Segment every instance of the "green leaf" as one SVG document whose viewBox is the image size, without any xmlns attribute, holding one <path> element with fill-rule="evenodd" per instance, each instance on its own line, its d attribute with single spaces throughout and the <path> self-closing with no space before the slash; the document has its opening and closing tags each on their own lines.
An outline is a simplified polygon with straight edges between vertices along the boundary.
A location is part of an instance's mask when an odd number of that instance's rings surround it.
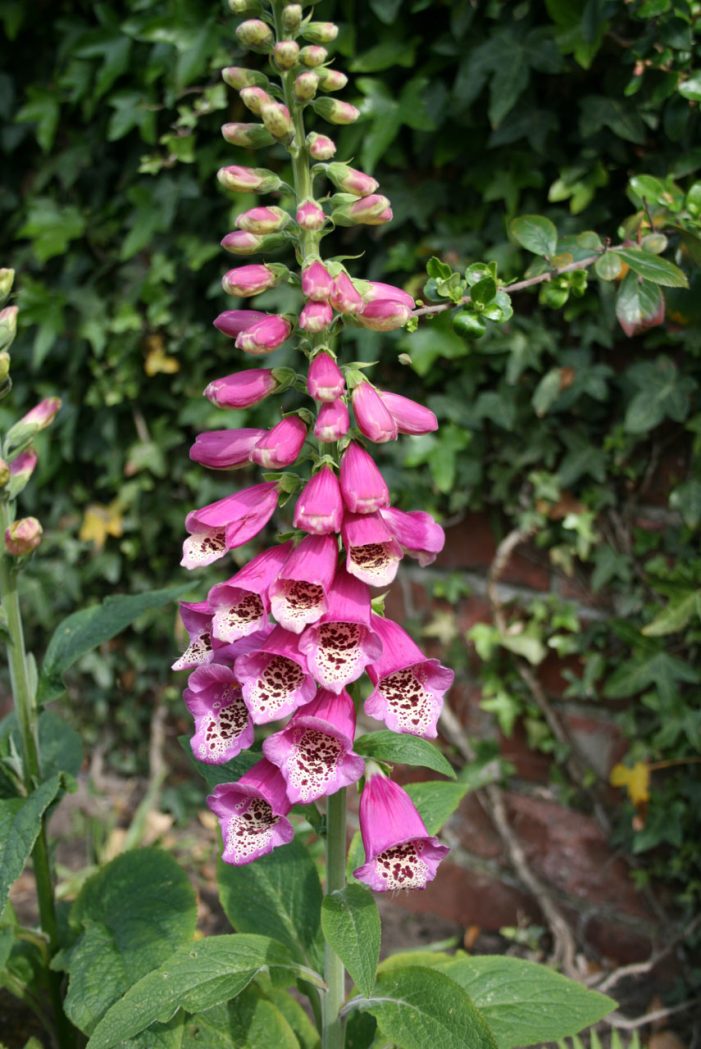
<svg viewBox="0 0 701 1049">
<path fill-rule="evenodd" d="M 685 661 L 666 652 L 659 651 L 646 658 L 633 659 L 625 662 L 615 670 L 604 687 L 605 698 L 617 699 L 630 697 L 649 688 L 657 691 L 664 702 L 671 702 L 677 693 L 678 683 L 698 684 L 701 676 L 697 670 Z"/>
<path fill-rule="evenodd" d="M 54 775 L 43 783 L 25 799 L 12 798 L 0 800 L 0 913 L 2 913 L 8 898 L 9 889 L 22 872 L 30 856 L 40 830 L 42 817 L 58 793 L 60 786 L 60 775 Z"/>
<path fill-rule="evenodd" d="M 562 387 L 562 371 L 560 367 L 556 367 L 549 370 L 541 379 L 534 392 L 531 402 L 536 415 L 541 418 L 545 415 L 560 395 Z"/>
<path fill-rule="evenodd" d="M 284 946 L 264 936 L 239 934 L 215 936 L 182 947 L 173 954 L 169 961 L 134 984 L 120 1000 L 111 1007 L 98 1025 L 88 1043 L 88 1049 L 112 1049 L 126 1039 L 135 1036 L 157 1021 L 167 1023 L 181 1008 L 186 1012 L 199 1013 L 234 998 L 258 975 L 267 971 L 286 973 L 293 979 L 298 978 L 322 987 L 323 982 L 318 974 L 296 964 Z"/>
<path fill-rule="evenodd" d="M 535 215 L 519 216 L 511 222 L 510 229 L 512 236 L 525 248 L 536 255 L 548 257 L 556 253 L 557 243 L 557 230 L 554 224 L 546 217 Z"/>
<path fill-rule="evenodd" d="M 265 992 L 268 998 L 285 1018 L 292 1029 L 298 1041 L 300 1049 L 319 1049 L 319 1033 L 303 1007 L 298 1000 L 285 990 L 271 987 Z"/>
<path fill-rule="evenodd" d="M 41 670 L 38 688 L 38 702 L 45 703 L 60 696 L 64 690 L 62 676 L 81 656 L 117 635 L 142 614 L 168 605 L 184 594 L 192 585 L 188 583 L 180 586 L 132 595 L 117 595 L 106 598 L 101 604 L 83 609 L 67 617 L 56 629 L 48 645 Z"/>
<path fill-rule="evenodd" d="M 695 72 L 687 79 L 682 81 L 679 85 L 678 90 L 681 95 L 689 101 L 701 102 L 701 72 Z"/>
<path fill-rule="evenodd" d="M 354 750 L 362 756 L 395 763 L 428 768 L 454 779 L 455 773 L 452 767 L 435 745 L 424 739 L 408 735 L 402 735 L 386 730 L 381 730 L 358 737 L 354 744 Z"/>
<path fill-rule="evenodd" d="M 616 316 L 625 334 L 632 336 L 663 323 L 665 312 L 665 300 L 659 286 L 649 281 L 641 280 L 633 273 L 628 273 L 621 284 L 616 303 Z"/>
<path fill-rule="evenodd" d="M 41 712 L 38 725 L 39 741 L 43 775 L 48 777 L 60 772 L 64 772 L 74 777 L 78 775 L 83 761 L 83 745 L 81 735 L 53 710 L 46 710 Z"/>
<path fill-rule="evenodd" d="M 648 624 L 642 628 L 642 634 L 648 637 L 664 636 L 683 630 L 694 616 L 701 616 L 701 591 L 694 591 L 672 602 L 664 609 Z"/>
<path fill-rule="evenodd" d="M 372 892 L 361 884 L 351 884 L 326 896 L 323 902 L 321 918 L 322 931 L 326 940 L 343 962 L 350 975 L 362 994 L 369 996 L 373 992 L 380 950 L 381 932 L 380 917 Z"/>
<path fill-rule="evenodd" d="M 624 427 L 627 432 L 635 434 L 646 433 L 658 425 L 666 418 L 670 418 L 677 422 L 682 422 L 687 416 L 690 406 L 691 395 L 696 388 L 693 380 L 680 374 L 678 367 L 671 359 L 665 356 L 660 356 L 653 362 L 642 362 L 631 369 L 631 376 L 640 388 L 628 405 L 624 421 Z"/>
<path fill-rule="evenodd" d="M 217 877 L 220 900 L 224 911 L 235 929 L 241 932 L 257 932 L 277 940 L 288 948 L 294 957 L 308 964 L 315 965 L 320 963 L 319 920 L 322 896 L 320 881 L 315 865 L 308 851 L 297 838 L 283 848 L 275 850 L 252 864 L 237 868 L 219 861 Z"/>
<path fill-rule="evenodd" d="M 61 966 L 69 972 L 69 985 L 65 1005 L 68 1018 L 85 1033 L 90 1033 L 108 1008 L 133 984 L 168 959 L 175 950 L 192 939 L 196 925 L 196 900 L 187 875 L 170 855 L 158 848 L 144 848 L 120 855 L 85 883 L 72 908 L 70 919 L 73 926 L 81 930 L 76 942 L 60 959 Z"/>
<path fill-rule="evenodd" d="M 577 982 L 567 979 L 548 967 L 519 959 L 496 955 L 457 958 L 442 971 L 464 989 L 487 1023 L 500 1049 L 510 1049 L 548 1042 L 576 1033 L 600 1020 L 616 1007 L 616 1003 L 604 995 L 587 989 Z"/>
<path fill-rule="evenodd" d="M 614 251 L 607 251 L 598 258 L 594 265 L 594 269 L 598 277 L 605 281 L 612 281 L 618 278 L 622 272 L 623 266 L 621 259 Z"/>
<path fill-rule="evenodd" d="M 407 784 L 405 789 L 416 806 L 430 834 L 436 834 L 456 810 L 463 799 L 474 787 L 468 782 L 429 781 L 429 782 Z"/>
<path fill-rule="evenodd" d="M 43 263 L 56 256 L 64 254 L 72 241 L 82 237 L 87 225 L 85 218 L 75 206 L 59 206 L 52 198 L 38 197 L 31 201 L 26 221 L 19 231 L 19 236 L 31 239 L 33 250 L 39 262 Z"/>
<path fill-rule="evenodd" d="M 229 1004 L 219 1006 L 193 1018 L 187 1026 L 194 1037 L 186 1042 L 186 1046 L 191 1044 L 202 1049 L 232 1049 L 239 1046 L 248 1049 L 299 1049 L 299 1043 L 292 1028 L 282 1012 L 257 986 L 250 985 Z"/>
<path fill-rule="evenodd" d="M 670 506 L 674 509 L 679 511 L 687 527 L 694 529 L 701 525 L 701 481 L 692 477 L 674 489 L 670 496 Z"/>
<path fill-rule="evenodd" d="M 485 1021 L 464 992 L 460 993 L 455 983 L 440 972 L 430 968 L 412 967 L 380 974 L 374 994 L 358 1001 L 357 1006 L 373 1015 L 386 1039 L 405 1049 L 495 1049 L 496 1043 Z"/>
<path fill-rule="evenodd" d="M 619 256 L 640 276 L 656 284 L 671 287 L 688 288 L 688 281 L 686 275 L 676 265 L 657 255 L 635 248 L 621 248 L 615 250 L 611 253 Z"/>
</svg>

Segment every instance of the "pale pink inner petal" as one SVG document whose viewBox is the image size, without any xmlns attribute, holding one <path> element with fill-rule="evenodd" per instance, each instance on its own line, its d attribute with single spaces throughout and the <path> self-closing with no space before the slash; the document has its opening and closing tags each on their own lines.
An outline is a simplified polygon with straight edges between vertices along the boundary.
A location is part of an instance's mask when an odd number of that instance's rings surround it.
<svg viewBox="0 0 701 1049">
<path fill-rule="evenodd" d="M 261 798 L 252 798 L 246 797 L 234 805 L 232 815 L 227 819 L 225 837 L 225 853 L 239 864 L 272 848 L 273 834 L 280 817 L 273 815 L 272 809 L 268 802 Z"/>
<path fill-rule="evenodd" d="M 361 648 L 362 628 L 359 624 L 344 622 L 322 624 L 319 629 L 318 646 L 312 657 L 317 673 L 317 679 L 324 685 L 331 687 L 354 680 L 360 675 L 364 666 L 364 656 Z"/>
<path fill-rule="evenodd" d="M 221 641 L 232 642 L 253 632 L 259 628 L 260 621 L 265 615 L 264 605 L 260 597 L 256 594 L 243 590 L 239 599 L 233 604 L 216 607 L 212 622 L 212 628 L 214 637 Z"/>
<path fill-rule="evenodd" d="M 306 729 L 291 751 L 288 761 L 288 775 L 290 785 L 296 789 L 303 801 L 311 801 L 322 795 L 326 786 L 336 775 L 338 763 L 343 753 L 343 747 L 339 740 L 316 729 Z"/>
<path fill-rule="evenodd" d="M 431 876 L 430 866 L 422 859 L 424 844 L 421 840 L 414 840 L 386 849 L 375 858 L 375 870 L 386 886 L 388 890 L 403 889 L 417 889 L 424 888 Z"/>
<path fill-rule="evenodd" d="M 399 731 L 421 734 L 435 727 L 436 714 L 435 709 L 436 705 L 433 693 L 425 687 L 412 666 L 382 678 L 378 685 L 378 689 L 384 698 L 390 711 L 394 716 Z"/>
<path fill-rule="evenodd" d="M 249 715 L 239 688 L 230 687 L 222 691 L 218 700 L 213 703 L 211 712 L 197 719 L 197 729 L 200 736 L 197 746 L 198 755 L 201 759 L 215 762 L 225 760 L 232 746 L 245 730 L 249 722 Z"/>
<path fill-rule="evenodd" d="M 293 623 L 303 626 L 316 621 L 325 611 L 323 588 L 320 585 L 304 581 L 288 580 L 283 583 L 282 591 L 272 598 L 272 606 L 273 614 L 278 621 L 284 622 L 287 628 L 294 630 Z"/>
<path fill-rule="evenodd" d="M 190 638 L 190 642 L 187 648 L 179 658 L 172 666 L 172 669 L 177 671 L 190 668 L 209 663 L 212 655 L 212 643 L 210 631 L 206 631 L 201 634 Z"/>
<path fill-rule="evenodd" d="M 223 556 L 227 550 L 224 531 L 211 533 L 195 533 L 186 539 L 183 546 L 183 564 L 189 568 L 202 567 L 209 565 Z"/>
<path fill-rule="evenodd" d="M 279 655 L 273 655 L 256 681 L 252 682 L 248 695 L 249 702 L 258 714 L 266 714 L 271 721 L 280 709 L 288 705 L 290 699 L 304 681 L 304 671 L 292 660 Z"/>
<path fill-rule="evenodd" d="M 398 560 L 393 551 L 393 542 L 388 542 L 351 547 L 349 551 L 349 572 L 369 584 L 386 585 L 395 577 Z"/>
</svg>

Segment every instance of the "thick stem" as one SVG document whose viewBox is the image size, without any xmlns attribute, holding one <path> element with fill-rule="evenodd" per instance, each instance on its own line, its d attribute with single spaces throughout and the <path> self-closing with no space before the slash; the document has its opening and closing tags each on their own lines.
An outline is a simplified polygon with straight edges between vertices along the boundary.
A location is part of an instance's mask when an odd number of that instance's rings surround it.
<svg viewBox="0 0 701 1049">
<path fill-rule="evenodd" d="M 29 794 L 41 781 L 41 768 L 38 741 L 38 714 L 34 689 L 31 682 L 17 584 L 16 569 L 9 556 L 3 552 L 0 556 L 0 595 L 5 616 L 8 636 L 7 651 L 14 705 L 20 734 L 22 749 L 24 786 Z M 41 928 L 48 939 L 50 956 L 54 955 L 59 947 L 54 890 L 50 861 L 45 818 L 42 816 L 41 827 L 32 854 Z M 46 976 L 49 987 L 55 1019 L 57 1038 L 60 1049 L 70 1049 L 74 1044 L 72 1030 L 63 1011 L 60 974 L 47 969 Z M 3 534 L 11 522 L 10 506 L 4 500 L 0 505 L 0 529 Z"/>
<path fill-rule="evenodd" d="M 342 961 L 328 944 L 325 945 L 324 976 L 327 986 L 322 1005 L 323 1030 L 322 1035 L 322 1049 L 343 1049 L 344 1041 L 343 1021 L 339 1013 L 345 997 L 345 971 Z M 327 895 L 344 888 L 345 884 L 346 856 L 346 790 L 342 789 L 328 799 L 327 821 L 326 856 L 327 879 L 326 890 Z"/>
</svg>

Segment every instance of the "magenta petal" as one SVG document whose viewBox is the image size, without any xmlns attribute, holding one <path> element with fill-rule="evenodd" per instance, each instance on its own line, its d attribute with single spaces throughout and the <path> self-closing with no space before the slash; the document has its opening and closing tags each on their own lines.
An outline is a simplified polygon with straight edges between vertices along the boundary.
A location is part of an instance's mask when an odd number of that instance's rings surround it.
<svg viewBox="0 0 701 1049">
<path fill-rule="evenodd" d="M 380 510 L 383 519 L 401 546 L 411 557 L 416 558 L 423 567 L 433 563 L 445 544 L 445 534 L 443 528 L 435 521 L 431 515 L 423 511 L 415 511 L 405 512 L 391 507 Z"/>
<path fill-rule="evenodd" d="M 343 542 L 347 552 L 346 569 L 349 573 L 370 586 L 388 586 L 394 580 L 403 554 L 402 550 L 378 512 L 371 514 L 345 514 L 342 529 Z"/>
<path fill-rule="evenodd" d="M 265 435 L 266 431 L 261 429 L 245 428 L 244 429 L 222 430 L 199 434 L 189 453 L 192 460 L 212 469 L 227 469 L 248 463 L 250 452 Z"/>
<path fill-rule="evenodd" d="M 212 633 L 211 627 L 212 619 L 212 610 L 208 602 L 187 603 L 180 602 L 180 615 L 183 623 L 189 635 L 189 644 L 185 651 L 172 665 L 173 670 L 178 671 L 192 668 L 211 662 L 213 658 Z"/>
<path fill-rule="evenodd" d="M 337 540 L 331 536 L 309 536 L 302 540 L 290 555 L 270 590 L 271 609 L 276 620 L 287 630 L 300 634 L 305 626 L 318 620 L 327 611 L 327 594 L 335 574 L 338 555 Z"/>
<path fill-rule="evenodd" d="M 246 330 L 258 322 L 266 318 L 267 314 L 259 311 L 251 310 L 233 310 L 225 311 L 218 315 L 214 322 L 214 326 L 222 333 L 231 337 L 236 337 L 242 332 Z"/>
<path fill-rule="evenodd" d="M 222 857 L 224 861 L 236 865 L 246 864 L 270 852 L 275 848 L 291 841 L 294 835 L 293 827 L 285 817 L 290 805 L 287 799 L 284 780 L 276 767 L 265 759 L 259 762 L 236 783 L 219 785 L 207 800 L 208 806 L 219 817 L 224 847 Z"/>
<path fill-rule="evenodd" d="M 436 431 L 438 427 L 438 422 L 434 413 L 423 405 L 401 395 L 388 391 L 379 391 L 379 395 L 395 422 L 399 433 L 411 435 L 421 435 Z"/>
<path fill-rule="evenodd" d="M 235 661 L 236 677 L 241 683 L 244 700 L 255 724 L 264 724 L 286 716 L 309 701 L 315 693 L 316 689 L 313 679 L 307 671 L 304 656 L 297 650 L 297 637 L 278 627 L 272 633 L 262 649 L 257 652 L 240 656 Z"/>
<path fill-rule="evenodd" d="M 195 721 L 195 733 L 191 740 L 191 745 L 194 756 L 205 763 L 220 764 L 230 760 L 252 744 L 254 735 L 253 726 L 242 698 L 240 688 L 231 669 L 218 664 L 198 668 L 191 676 L 184 694 L 184 700 Z"/>
<path fill-rule="evenodd" d="M 378 616 L 373 614 L 371 620 L 372 627 L 381 639 L 383 646 L 381 657 L 370 667 L 369 672 L 374 684 L 381 677 L 394 671 L 426 660 L 426 656 L 406 632 L 396 623 L 390 619 Z"/>
<path fill-rule="evenodd" d="M 340 531 L 343 513 L 343 504 L 338 480 L 333 472 L 328 466 L 324 466 L 307 482 L 296 503 L 294 514 L 294 526 L 312 534 L 329 534 Z"/>
<path fill-rule="evenodd" d="M 369 663 L 379 658 L 381 651 L 381 642 L 375 631 L 369 627 L 370 615 L 369 592 L 367 586 L 350 576 L 342 569 L 337 572 L 329 597 L 329 608 L 321 621 L 307 628 L 300 638 L 299 649 L 306 655 L 308 669 L 320 686 L 338 694 L 350 683 L 358 679 Z"/>
<path fill-rule="evenodd" d="M 267 469 L 280 469 L 291 465 L 297 460 L 305 441 L 308 429 L 302 419 L 297 416 L 287 416 L 268 432 L 263 431 L 261 438 L 250 451 L 250 460 L 255 463 Z"/>
<path fill-rule="evenodd" d="M 400 786 L 381 774 L 375 774 L 366 781 L 360 801 L 360 826 L 366 858 L 369 862 L 386 849 L 401 842 L 428 836 L 426 828 L 416 808 L 407 793 Z"/>
<path fill-rule="evenodd" d="M 376 443 L 384 443 L 396 439 L 398 434 L 397 424 L 377 390 L 368 382 L 363 382 L 354 388 L 352 395 L 352 404 L 358 426 L 362 433 L 370 440 Z"/>
<path fill-rule="evenodd" d="M 339 476 L 340 487 L 346 508 L 353 513 L 372 513 L 389 505 L 389 490 L 380 472 L 369 453 L 353 441 L 343 454 Z"/>
<path fill-rule="evenodd" d="M 423 837 L 404 842 L 389 848 L 354 871 L 354 877 L 376 891 L 395 891 L 401 889 L 423 889 L 435 878 L 439 864 L 449 852 L 449 848 L 433 837 Z"/>
<path fill-rule="evenodd" d="M 276 578 L 292 547 L 290 542 L 264 551 L 256 556 L 243 568 L 223 584 L 218 584 L 210 590 L 208 597 L 214 611 L 212 622 L 212 632 L 216 639 L 228 642 L 250 635 L 265 626 L 270 606 L 268 591 L 271 584 Z"/>
</svg>

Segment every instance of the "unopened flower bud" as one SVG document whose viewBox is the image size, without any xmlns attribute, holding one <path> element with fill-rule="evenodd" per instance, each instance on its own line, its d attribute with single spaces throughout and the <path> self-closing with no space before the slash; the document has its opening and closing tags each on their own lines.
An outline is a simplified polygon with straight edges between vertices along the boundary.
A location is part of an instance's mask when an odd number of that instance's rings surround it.
<svg viewBox="0 0 701 1049">
<path fill-rule="evenodd" d="M 282 184 L 280 178 L 270 170 L 259 168 L 248 168 L 234 165 L 222 168 L 217 172 L 217 178 L 220 184 L 226 189 L 233 192 L 253 192 L 264 193 L 277 190 Z"/>
<path fill-rule="evenodd" d="M 42 400 L 23 417 L 17 425 L 31 426 L 35 428 L 35 432 L 46 429 L 52 423 L 61 407 L 61 400 L 57 397 L 49 397 Z"/>
<path fill-rule="evenodd" d="M 228 5 L 233 14 L 240 15 L 252 12 L 258 12 L 261 6 L 259 0 L 228 0 Z"/>
<path fill-rule="evenodd" d="M 300 26 L 302 18 L 302 4 L 288 4 L 283 8 L 282 15 L 282 23 L 283 29 L 287 32 L 297 32 Z"/>
<path fill-rule="evenodd" d="M 25 488 L 35 469 L 39 458 L 33 449 L 28 449 L 15 457 L 10 464 L 9 470 L 10 474 L 9 495 L 12 500 Z"/>
<path fill-rule="evenodd" d="M 340 398 L 345 390 L 345 382 L 343 374 L 333 357 L 327 352 L 322 350 L 314 356 L 310 364 L 307 376 L 307 391 L 311 397 L 318 401 L 330 403 Z"/>
<path fill-rule="evenodd" d="M 303 269 L 301 282 L 302 294 L 309 300 L 321 302 L 329 301 L 333 288 L 333 279 L 324 265 L 321 261 L 316 260 Z"/>
<path fill-rule="evenodd" d="M 327 136 L 313 132 L 307 135 L 306 142 L 307 148 L 311 157 L 315 160 L 323 161 L 331 159 L 336 154 L 336 144 Z"/>
<path fill-rule="evenodd" d="M 381 217 L 389 207 L 390 201 L 385 197 L 378 194 L 372 194 L 350 202 L 346 201 L 335 208 L 332 214 L 333 221 L 338 225 L 344 226 L 365 225 L 373 225 L 377 224 L 376 220 Z"/>
<path fill-rule="evenodd" d="M 327 92 L 339 91 L 346 87 L 349 78 L 342 72 L 328 67 L 318 69 L 319 85 L 320 90 Z"/>
<path fill-rule="evenodd" d="M 361 313 L 356 317 L 356 321 L 362 326 L 371 330 L 384 332 L 394 330 L 405 326 L 411 315 L 412 311 L 405 303 L 389 300 L 377 300 L 367 304 Z"/>
<path fill-rule="evenodd" d="M 362 311 L 365 305 L 364 301 L 346 272 L 342 271 L 334 279 L 330 301 L 336 311 L 345 315 L 352 315 Z"/>
<path fill-rule="evenodd" d="M 275 286 L 288 271 L 284 265 L 276 264 L 256 264 L 238 267 L 227 272 L 222 279 L 222 287 L 228 294 L 243 297 L 249 297 L 257 295 Z"/>
<path fill-rule="evenodd" d="M 9 348 L 14 340 L 17 328 L 17 320 L 18 308 L 15 306 L 9 306 L 0 310 L 0 352 Z"/>
<path fill-rule="evenodd" d="M 338 189 L 358 197 L 363 197 L 374 194 L 379 185 L 377 180 L 366 174 L 345 164 L 335 162 L 328 165 L 325 173 Z"/>
<path fill-rule="evenodd" d="M 222 134 L 226 141 L 233 145 L 255 149 L 271 145 L 275 140 L 266 128 L 259 124 L 241 123 L 227 123 L 221 127 Z"/>
<path fill-rule="evenodd" d="M 305 200 L 299 204 L 296 213 L 296 221 L 301 228 L 308 231 L 318 231 L 325 225 L 326 217 L 322 207 L 317 202 L 310 200 Z"/>
<path fill-rule="evenodd" d="M 398 431 L 397 423 L 382 400 L 377 390 L 367 381 L 363 381 L 354 388 L 352 394 L 352 402 L 357 425 L 364 436 L 375 443 L 383 443 L 397 439 Z"/>
<path fill-rule="evenodd" d="M 294 91 L 296 98 L 302 101 L 307 101 L 311 100 L 315 97 L 319 81 L 319 76 L 314 70 L 308 70 L 296 77 L 294 84 Z"/>
<path fill-rule="evenodd" d="M 233 66 L 222 69 L 222 77 L 227 85 L 239 91 L 244 88 L 252 86 L 267 87 L 269 83 L 267 76 L 258 70 L 254 70 Z"/>
<path fill-rule="evenodd" d="M 324 47 L 313 45 L 301 48 L 299 56 L 304 65 L 310 68 L 316 68 L 323 65 L 326 61 L 328 57 L 328 52 Z"/>
<path fill-rule="evenodd" d="M 307 434 L 307 428 L 302 419 L 294 415 L 286 417 L 262 437 L 250 452 L 249 457 L 251 461 L 268 469 L 282 469 L 291 465 L 296 461 L 303 447 Z"/>
<path fill-rule="evenodd" d="M 333 312 L 332 308 L 328 303 L 324 302 L 308 301 L 302 309 L 299 316 L 299 326 L 301 330 L 311 333 L 318 333 L 324 331 L 329 328 L 333 321 Z"/>
<path fill-rule="evenodd" d="M 297 63 L 299 59 L 300 49 L 296 41 L 292 40 L 282 40 L 275 44 L 273 51 L 273 58 L 277 68 L 285 71 L 293 68 Z"/>
<path fill-rule="evenodd" d="M 6 551 L 12 556 L 17 557 L 29 554 L 40 545 L 43 532 L 40 522 L 35 517 L 27 517 L 15 521 L 6 529 L 4 538 Z"/>
<path fill-rule="evenodd" d="M 302 30 L 302 36 L 312 44 L 317 45 L 333 42 L 338 36 L 338 26 L 330 22 L 309 22 Z"/>
<path fill-rule="evenodd" d="M 289 111 L 286 106 L 280 103 L 272 102 L 262 106 L 261 115 L 265 128 L 274 139 L 281 140 L 289 138 L 292 134 L 293 130 L 293 126 Z"/>
<path fill-rule="evenodd" d="M 272 251 L 278 249 L 286 242 L 284 236 L 275 234 L 269 235 L 258 235 L 241 230 L 237 230 L 228 234 L 222 239 L 221 246 L 232 254 L 244 256 Z"/>
<path fill-rule="evenodd" d="M 241 45 L 256 50 L 266 50 L 273 41 L 273 34 L 271 29 L 266 23 L 259 19 L 251 19 L 241 23 L 236 30 L 236 37 Z"/>
<path fill-rule="evenodd" d="M 11 477 L 11 471 L 9 466 L 4 460 L 0 459 L 0 489 L 4 489 L 7 485 Z"/>
<path fill-rule="evenodd" d="M 9 354 L 5 351 L 0 351 L 0 384 L 4 383 L 7 379 L 9 374 L 11 359 Z"/>
<path fill-rule="evenodd" d="M 274 372 L 268 369 L 249 369 L 213 381 L 205 388 L 204 395 L 210 402 L 218 407 L 239 409 L 254 406 L 279 389 L 280 384 L 277 380 Z"/>
<path fill-rule="evenodd" d="M 249 86 L 241 89 L 240 94 L 241 99 L 246 107 L 256 116 L 261 116 L 262 105 L 273 103 L 272 97 L 260 86 Z"/>
<path fill-rule="evenodd" d="M 290 224 L 291 219 L 287 212 L 278 207 L 256 207 L 240 214 L 235 220 L 235 224 L 238 229 L 255 234 L 264 234 L 276 232 L 283 229 Z"/>
<path fill-rule="evenodd" d="M 15 273 L 14 269 L 4 268 L 0 268 L 0 306 L 4 303 L 8 297 L 12 289 Z"/>
<path fill-rule="evenodd" d="M 324 119 L 331 123 L 338 125 L 346 125 L 354 123 L 359 117 L 360 113 L 358 109 L 349 103 L 329 98 L 319 98 L 313 103 L 313 107 L 316 113 Z"/>
<path fill-rule="evenodd" d="M 348 409 L 344 401 L 339 399 L 334 401 L 321 404 L 314 427 L 314 436 L 320 441 L 325 443 L 338 441 L 348 433 L 350 426 L 350 419 Z"/>
</svg>

